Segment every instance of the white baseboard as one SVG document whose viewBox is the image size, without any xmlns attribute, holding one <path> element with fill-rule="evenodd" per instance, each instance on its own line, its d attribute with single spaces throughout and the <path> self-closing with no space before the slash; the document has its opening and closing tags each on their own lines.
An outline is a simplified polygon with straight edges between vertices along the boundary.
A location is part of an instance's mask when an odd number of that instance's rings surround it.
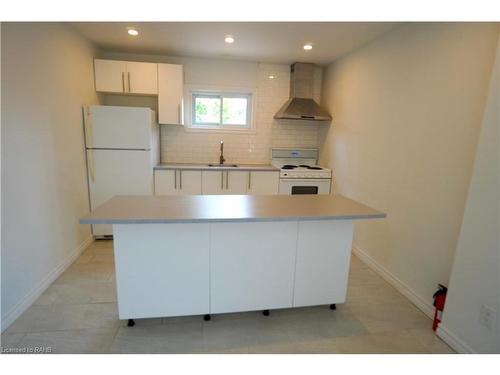
<svg viewBox="0 0 500 375">
<path fill-rule="evenodd" d="M 371 269 L 379 275 L 413 303 L 417 307 L 424 313 L 432 319 L 434 315 L 434 307 L 417 294 L 409 287 L 385 268 L 369 255 L 365 252 L 358 248 L 353 247 L 353 253 Z M 475 351 L 450 331 L 441 323 L 438 327 L 436 334 L 458 353 L 475 353 Z"/>
<path fill-rule="evenodd" d="M 463 341 L 450 331 L 441 323 L 438 327 L 436 334 L 458 353 L 463 354 L 475 354 L 476 352 L 469 346 Z"/>
<path fill-rule="evenodd" d="M 37 285 L 25 296 L 21 300 L 21 301 L 8 311 L 1 319 L 1 332 L 5 331 L 21 314 L 25 312 L 54 281 L 63 273 L 94 240 L 92 235 L 91 235 L 86 239 L 75 249 L 57 266 Z"/>
<path fill-rule="evenodd" d="M 379 275 L 413 303 L 418 308 L 425 314 L 433 320 L 434 315 L 434 307 L 423 298 L 413 291 L 412 289 L 384 267 L 364 251 L 354 246 L 352 250 L 355 255 L 371 269 Z"/>
</svg>

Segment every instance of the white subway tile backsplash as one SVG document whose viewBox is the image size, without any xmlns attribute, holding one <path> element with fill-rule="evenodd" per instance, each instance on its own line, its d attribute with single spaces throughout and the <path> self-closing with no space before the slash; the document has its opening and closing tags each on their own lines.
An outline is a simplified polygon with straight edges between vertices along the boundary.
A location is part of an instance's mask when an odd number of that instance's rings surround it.
<svg viewBox="0 0 500 375">
<path fill-rule="evenodd" d="M 224 150 L 226 161 L 233 163 L 264 164 L 269 163 L 271 147 L 318 147 L 318 136 L 319 126 L 325 126 L 313 122 L 289 120 L 274 121 L 273 116 L 289 97 L 290 74 L 288 65 L 268 64 L 259 64 L 257 71 L 257 90 L 255 108 L 255 134 L 201 132 L 189 132 L 182 127 L 162 125 L 161 132 L 161 162 L 195 163 L 218 162 L 220 140 L 224 140 L 225 146 Z M 321 70 L 318 69 L 315 79 L 315 98 L 319 103 L 319 96 L 321 88 Z M 274 75 L 275 79 L 268 79 L 270 75 Z"/>
</svg>

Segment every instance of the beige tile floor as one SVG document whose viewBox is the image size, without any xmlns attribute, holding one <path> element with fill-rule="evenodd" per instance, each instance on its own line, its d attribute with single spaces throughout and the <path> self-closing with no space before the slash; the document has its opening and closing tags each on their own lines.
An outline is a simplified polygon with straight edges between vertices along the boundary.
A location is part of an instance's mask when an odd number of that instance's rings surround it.
<svg viewBox="0 0 500 375">
<path fill-rule="evenodd" d="M 131 328 L 117 318 L 117 312 L 112 241 L 96 241 L 43 293 L 38 300 L 1 335 L 2 347 L 51 347 L 53 353 L 452 353 L 454 352 L 431 331 L 431 321 L 404 297 L 356 258 L 352 256 L 347 302 L 332 311 L 326 306 L 293 309 L 273 310 L 268 318 L 257 312 L 213 315 L 211 321 L 205 322 L 201 316 L 136 320 L 136 326 Z"/>
</svg>

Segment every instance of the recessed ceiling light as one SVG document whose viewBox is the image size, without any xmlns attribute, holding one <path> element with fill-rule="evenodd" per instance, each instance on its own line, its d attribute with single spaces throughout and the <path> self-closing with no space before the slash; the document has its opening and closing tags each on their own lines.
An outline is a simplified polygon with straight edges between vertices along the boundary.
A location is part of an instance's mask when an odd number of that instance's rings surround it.
<svg viewBox="0 0 500 375">
<path fill-rule="evenodd" d="M 230 44 L 234 42 L 234 37 L 230 35 L 226 35 L 225 39 L 223 40 L 227 43 Z"/>
<path fill-rule="evenodd" d="M 269 75 L 268 77 L 269 79 L 273 79 L 276 77 L 273 75 Z"/>
<path fill-rule="evenodd" d="M 313 48 L 312 44 L 308 43 L 309 44 L 305 44 L 303 47 L 304 50 L 311 50 Z"/>
<path fill-rule="evenodd" d="M 129 35 L 133 36 L 137 36 L 139 33 L 136 29 L 132 28 L 128 28 L 128 30 L 127 31 Z"/>
</svg>

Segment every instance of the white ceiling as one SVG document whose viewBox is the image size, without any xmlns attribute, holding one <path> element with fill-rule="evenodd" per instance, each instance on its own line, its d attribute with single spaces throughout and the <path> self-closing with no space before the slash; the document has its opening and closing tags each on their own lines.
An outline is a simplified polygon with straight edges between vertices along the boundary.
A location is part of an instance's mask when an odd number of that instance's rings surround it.
<svg viewBox="0 0 500 375">
<path fill-rule="evenodd" d="M 366 44 L 391 29 L 399 25 L 398 23 L 378 23 L 360 22 L 356 23 L 336 22 L 327 23 L 315 22 L 275 22 L 271 23 L 243 22 L 234 23 L 214 22 L 147 22 L 139 23 L 97 22 L 71 23 L 83 35 L 104 50 L 134 53 L 161 54 L 175 56 L 205 57 L 288 64 L 297 61 L 310 62 L 322 65 L 330 63 L 337 58 Z M 136 27 L 139 31 L 139 36 L 135 37 L 127 35 L 127 27 Z M 229 34 L 235 38 L 234 44 L 225 44 L 224 37 Z M 312 51 L 304 51 L 302 47 L 306 43 L 313 43 Z"/>
</svg>

